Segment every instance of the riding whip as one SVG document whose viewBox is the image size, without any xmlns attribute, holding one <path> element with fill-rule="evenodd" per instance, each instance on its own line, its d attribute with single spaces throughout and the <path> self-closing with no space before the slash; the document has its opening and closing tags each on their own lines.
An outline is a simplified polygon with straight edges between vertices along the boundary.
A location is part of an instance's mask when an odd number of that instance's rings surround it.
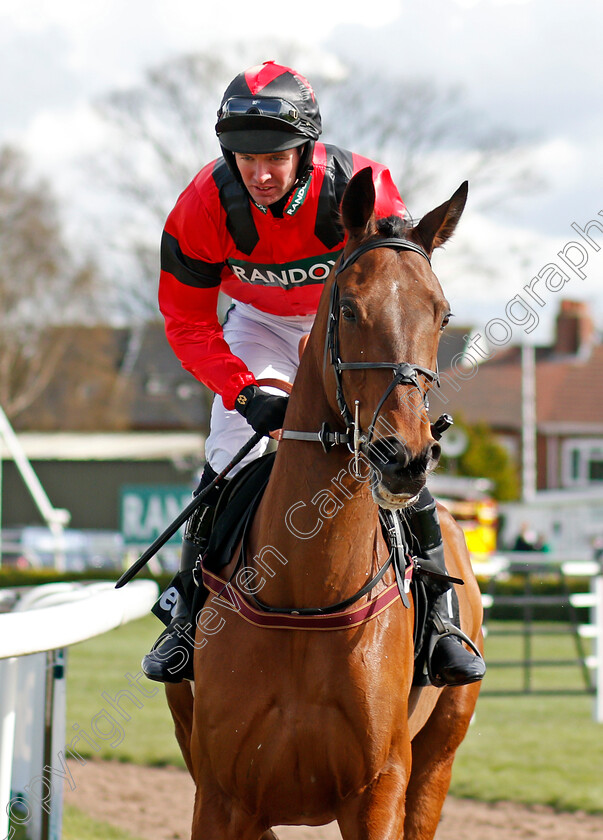
<svg viewBox="0 0 603 840">
<path fill-rule="evenodd" d="M 188 519 L 209 493 L 257 444 L 265 436 L 257 431 L 237 453 L 225 468 L 213 479 L 211 483 L 198 494 L 191 501 L 173 521 L 155 540 L 132 566 L 124 572 L 117 582 L 114 588 L 121 588 L 135 577 L 149 561 L 178 530 Z"/>
</svg>

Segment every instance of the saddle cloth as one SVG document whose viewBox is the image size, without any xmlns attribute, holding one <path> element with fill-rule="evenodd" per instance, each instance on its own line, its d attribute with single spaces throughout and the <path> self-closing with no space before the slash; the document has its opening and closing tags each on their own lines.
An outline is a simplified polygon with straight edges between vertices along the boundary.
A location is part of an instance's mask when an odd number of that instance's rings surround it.
<svg viewBox="0 0 603 840">
<path fill-rule="evenodd" d="M 228 482 L 220 496 L 214 516 L 214 521 L 204 564 L 209 571 L 217 572 L 231 562 L 236 548 L 242 537 L 246 522 L 255 513 L 269 480 L 276 452 L 272 452 L 257 459 L 249 464 Z"/>
</svg>

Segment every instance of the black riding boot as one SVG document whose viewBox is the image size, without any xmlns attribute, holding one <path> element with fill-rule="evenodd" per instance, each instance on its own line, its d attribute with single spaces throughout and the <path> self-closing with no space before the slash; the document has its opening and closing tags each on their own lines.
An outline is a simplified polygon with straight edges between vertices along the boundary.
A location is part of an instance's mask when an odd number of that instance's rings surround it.
<svg viewBox="0 0 603 840">
<path fill-rule="evenodd" d="M 428 489 L 424 488 L 415 507 L 406 511 L 411 531 L 419 544 L 419 563 L 426 574 L 424 580 L 430 603 L 429 618 L 431 637 L 425 641 L 428 645 L 427 668 L 430 681 L 437 686 L 459 686 L 482 680 L 486 670 L 484 661 L 474 644 L 460 629 L 459 605 L 456 593 L 449 581 L 440 577 L 447 575 L 439 520 L 435 501 Z M 463 640 L 471 647 L 473 652 L 468 651 L 463 645 Z"/>
<path fill-rule="evenodd" d="M 179 570 L 176 581 L 163 593 L 154 610 L 158 615 L 171 612 L 171 620 L 150 651 L 142 660 L 142 670 L 146 677 L 155 681 L 167 683 L 178 683 L 184 680 L 193 680 L 193 662 L 195 625 L 192 608 L 195 585 L 193 571 L 198 559 L 207 549 L 213 521 L 214 512 L 222 487 L 216 487 L 193 513 L 187 522 L 182 545 Z M 217 475 L 207 463 L 196 495 Z"/>
</svg>

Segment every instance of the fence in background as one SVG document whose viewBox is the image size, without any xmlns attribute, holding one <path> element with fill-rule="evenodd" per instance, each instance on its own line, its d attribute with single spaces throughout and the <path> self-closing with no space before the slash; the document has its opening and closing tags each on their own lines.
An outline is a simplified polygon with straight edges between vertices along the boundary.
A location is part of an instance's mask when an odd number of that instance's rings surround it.
<svg viewBox="0 0 603 840">
<path fill-rule="evenodd" d="M 484 630 L 491 635 L 519 636 L 522 640 L 522 659 L 487 660 L 488 668 L 520 668 L 522 673 L 522 686 L 516 689 L 489 689 L 486 681 L 482 695 L 543 694 L 555 695 L 590 694 L 594 697 L 593 718 L 603 724 L 603 567 L 599 562 L 569 560 L 565 557 L 532 552 L 524 553 L 496 554 L 487 564 L 475 564 L 476 574 L 488 576 L 487 588 L 482 597 L 484 608 Z M 571 667 L 580 668 L 583 688 L 565 685 L 547 689 L 535 688 L 533 678 L 537 668 L 563 668 Z M 534 654 L 534 640 L 539 635 L 567 635 L 569 631 L 574 641 L 575 658 L 537 658 Z M 490 612 L 497 607 L 517 609 L 519 626 L 511 629 L 503 627 L 489 628 Z M 538 621 L 539 613 L 544 608 L 563 608 L 568 618 L 560 627 L 549 626 L 543 628 Z M 505 594 L 498 591 L 500 583 L 511 577 L 523 579 L 523 591 L 518 594 Z M 543 594 L 538 591 L 541 578 L 551 579 L 558 582 L 558 594 Z M 568 583 L 568 578 L 585 580 L 585 592 L 571 592 Z M 589 609 L 589 621 L 580 620 L 578 610 Z M 594 642 L 591 651 L 589 641 Z"/>
</svg>

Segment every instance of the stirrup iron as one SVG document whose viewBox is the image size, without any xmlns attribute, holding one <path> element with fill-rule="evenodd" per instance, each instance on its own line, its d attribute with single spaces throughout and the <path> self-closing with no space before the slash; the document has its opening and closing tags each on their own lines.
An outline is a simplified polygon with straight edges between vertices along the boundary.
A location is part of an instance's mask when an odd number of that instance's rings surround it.
<svg viewBox="0 0 603 840">
<path fill-rule="evenodd" d="M 433 653 L 436 645 L 441 639 L 451 636 L 457 637 L 467 644 L 477 657 L 483 661 L 483 656 L 481 652 L 470 637 L 466 634 L 461 629 L 442 617 L 438 612 L 434 610 L 431 619 L 435 631 L 431 633 L 426 661 L 427 669 L 427 673 L 431 684 L 437 687 L 445 687 L 447 684 L 434 675 L 431 666 Z"/>
</svg>

